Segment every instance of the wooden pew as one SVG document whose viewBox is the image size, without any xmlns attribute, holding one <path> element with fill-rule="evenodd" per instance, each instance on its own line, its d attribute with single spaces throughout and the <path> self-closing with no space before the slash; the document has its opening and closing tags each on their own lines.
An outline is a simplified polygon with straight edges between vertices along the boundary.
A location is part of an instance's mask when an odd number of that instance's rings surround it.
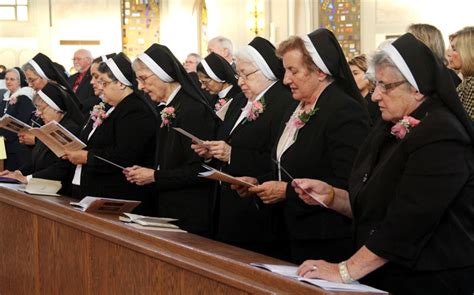
<svg viewBox="0 0 474 295">
<path fill-rule="evenodd" d="M 135 229 L 118 221 L 118 216 L 83 213 L 69 206 L 70 199 L 63 197 L 43 197 L 27 195 L 19 192 L 0 187 L 0 295 L 15 294 L 358 294 L 356 293 L 330 293 L 316 287 L 248 266 L 249 262 L 276 263 L 283 264 L 285 262 L 197 236 L 193 234 Z"/>
</svg>

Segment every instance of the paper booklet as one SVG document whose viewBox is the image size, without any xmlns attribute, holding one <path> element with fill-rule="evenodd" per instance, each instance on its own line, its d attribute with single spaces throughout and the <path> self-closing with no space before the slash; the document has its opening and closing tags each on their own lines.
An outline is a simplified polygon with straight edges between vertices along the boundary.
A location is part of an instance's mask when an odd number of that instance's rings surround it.
<svg viewBox="0 0 474 295">
<path fill-rule="evenodd" d="M 145 227 L 158 227 L 178 229 L 180 228 L 176 225 L 171 223 L 171 222 L 179 220 L 172 218 L 152 217 L 135 214 L 129 213 L 125 213 L 123 214 L 127 217 L 120 216 L 120 220 L 124 222 L 135 223 Z"/>
<path fill-rule="evenodd" d="M 35 136 L 45 144 L 57 157 L 61 157 L 65 154 L 65 150 L 77 151 L 82 149 L 87 146 L 78 138 L 61 125 L 55 121 L 52 121 L 40 128 L 32 128 L 28 131 Z"/>
<path fill-rule="evenodd" d="M 203 167 L 209 170 L 209 171 L 204 172 L 200 172 L 197 177 L 203 177 L 205 178 L 214 180 L 242 186 L 251 187 L 255 186 L 255 185 L 238 179 L 233 176 L 230 175 L 215 169 L 207 165 L 203 164 L 202 165 Z"/>
<path fill-rule="evenodd" d="M 60 196 L 56 193 L 61 189 L 62 185 L 60 181 L 50 180 L 38 178 L 33 178 L 28 181 L 28 183 L 24 189 L 20 189 L 18 190 L 23 191 L 29 194 L 39 195 L 52 196 Z"/>
<path fill-rule="evenodd" d="M 120 214 L 124 212 L 130 212 L 139 205 L 142 201 L 130 200 L 103 198 L 89 196 L 85 196 L 80 202 L 70 202 L 71 205 L 75 207 L 84 212 L 92 212 L 114 214 Z"/>
<path fill-rule="evenodd" d="M 189 138 L 195 143 L 199 144 L 200 145 L 205 145 L 203 140 L 188 132 L 181 128 L 173 127 L 172 127 L 174 130 Z"/>
<path fill-rule="evenodd" d="M 314 285 L 328 291 L 361 292 L 375 293 L 384 294 L 388 294 L 388 292 L 368 286 L 368 285 L 361 284 L 356 281 L 350 284 L 331 282 L 325 280 L 319 279 L 311 279 L 298 276 L 297 273 L 298 267 L 294 266 L 282 265 L 267 264 L 257 263 L 250 263 L 250 265 L 270 271 L 291 278 Z"/>
<path fill-rule="evenodd" d="M 231 99 L 225 103 L 217 112 L 216 110 L 216 115 L 223 121 L 224 121 L 226 113 L 233 99 Z"/>
<path fill-rule="evenodd" d="M 32 127 L 27 124 L 8 114 L 4 114 L 0 119 L 0 127 L 13 132 L 18 133 L 23 131 L 30 130 Z"/>
</svg>

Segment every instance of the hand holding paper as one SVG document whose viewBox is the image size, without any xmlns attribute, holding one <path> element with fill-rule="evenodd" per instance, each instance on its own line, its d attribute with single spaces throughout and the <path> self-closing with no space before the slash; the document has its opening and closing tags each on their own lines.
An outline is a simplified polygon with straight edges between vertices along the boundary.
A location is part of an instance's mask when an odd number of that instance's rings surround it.
<svg viewBox="0 0 474 295">
<path fill-rule="evenodd" d="M 249 187 L 255 186 L 254 184 L 243 181 L 237 178 L 223 172 L 217 170 L 209 166 L 203 164 L 202 166 L 205 168 L 209 170 L 209 171 L 199 173 L 198 176 L 218 181 L 220 181 L 232 184 Z"/>
<path fill-rule="evenodd" d="M 310 205 L 320 205 L 327 208 L 326 203 L 330 201 L 329 198 L 330 198 L 329 194 L 330 189 L 328 184 L 324 182 L 318 180 L 310 179 L 294 179 L 292 182 L 292 186 L 294 187 L 295 191 L 304 202 Z"/>
</svg>

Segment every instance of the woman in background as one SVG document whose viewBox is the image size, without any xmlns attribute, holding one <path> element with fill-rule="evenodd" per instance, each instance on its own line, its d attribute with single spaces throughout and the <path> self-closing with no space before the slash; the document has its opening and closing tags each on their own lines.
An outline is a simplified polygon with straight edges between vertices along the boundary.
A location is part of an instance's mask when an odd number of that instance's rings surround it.
<svg viewBox="0 0 474 295">
<path fill-rule="evenodd" d="M 7 90 L 4 94 L 0 103 L 0 117 L 7 114 L 27 124 L 29 124 L 33 115 L 34 107 L 32 100 L 34 93 L 32 89 L 28 87 L 24 73 L 20 68 L 13 68 L 6 71 L 5 78 Z M 7 158 L 4 163 L 6 171 L 7 170 L 13 171 L 26 164 L 31 160 L 31 151 L 27 146 L 20 144 L 17 134 L 4 129 L 0 129 L 0 136 L 4 136 L 6 146 Z"/>
<path fill-rule="evenodd" d="M 349 60 L 350 69 L 353 75 L 358 88 L 361 93 L 362 97 L 364 97 L 367 103 L 368 110 L 371 120 L 373 124 L 380 118 L 380 110 L 377 103 L 372 100 L 372 95 L 374 87 L 373 83 L 368 79 L 366 75 L 368 67 L 367 64 L 367 59 L 365 55 L 358 55 Z"/>
<path fill-rule="evenodd" d="M 472 120 L 474 120 L 474 27 L 467 27 L 449 36 L 451 37 L 450 46 L 448 50 L 448 58 L 454 69 L 459 70 L 463 77 L 462 82 L 458 85 L 456 90 L 465 109 Z"/>
</svg>

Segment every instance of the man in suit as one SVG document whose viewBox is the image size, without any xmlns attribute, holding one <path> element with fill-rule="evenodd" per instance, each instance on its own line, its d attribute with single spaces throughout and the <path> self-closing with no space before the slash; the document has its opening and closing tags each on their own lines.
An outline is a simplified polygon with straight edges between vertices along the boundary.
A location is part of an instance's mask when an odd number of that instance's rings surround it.
<svg viewBox="0 0 474 295">
<path fill-rule="evenodd" d="M 208 45 L 207 52 L 209 53 L 213 52 L 220 55 L 221 56 L 225 59 L 227 60 L 234 70 L 235 72 L 236 68 L 236 67 L 233 56 L 233 45 L 231 40 L 225 37 L 221 36 L 217 36 L 208 41 Z"/>
<path fill-rule="evenodd" d="M 78 72 L 68 78 L 68 82 L 74 92 L 78 98 L 82 105 L 82 111 L 85 116 L 88 116 L 89 112 L 91 111 L 92 107 L 100 102 L 100 98 L 96 97 L 93 90 L 92 85 L 90 84 L 92 77 L 89 70 L 93 60 L 91 53 L 85 49 L 79 49 L 74 53 L 73 62 L 75 70 Z"/>
</svg>

